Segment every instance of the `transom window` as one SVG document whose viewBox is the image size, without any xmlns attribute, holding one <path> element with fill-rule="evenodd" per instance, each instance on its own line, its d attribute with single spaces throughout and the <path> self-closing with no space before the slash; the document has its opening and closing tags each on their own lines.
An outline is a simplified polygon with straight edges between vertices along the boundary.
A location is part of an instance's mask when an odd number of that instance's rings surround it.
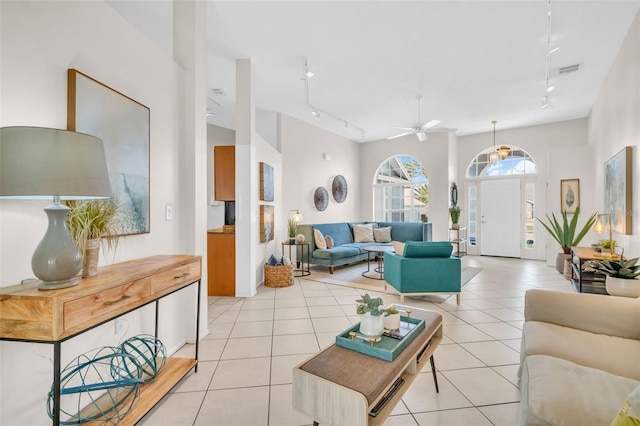
<svg viewBox="0 0 640 426">
<path fill-rule="evenodd" d="M 410 155 L 399 154 L 389 158 L 379 166 L 374 179 L 374 220 L 383 221 L 416 222 L 421 221 L 423 215 L 428 215 L 428 203 L 429 199 L 428 180 L 425 168 L 420 160 Z"/>
<path fill-rule="evenodd" d="M 497 161 L 491 162 L 491 155 L 494 151 L 494 147 L 489 147 L 477 155 L 471 162 L 467 171 L 467 177 L 473 178 L 478 177 L 501 176 L 532 174 L 537 173 L 535 163 L 530 155 L 522 149 L 516 146 L 501 145 L 509 148 L 508 154 L 504 158 L 498 157 Z"/>
</svg>

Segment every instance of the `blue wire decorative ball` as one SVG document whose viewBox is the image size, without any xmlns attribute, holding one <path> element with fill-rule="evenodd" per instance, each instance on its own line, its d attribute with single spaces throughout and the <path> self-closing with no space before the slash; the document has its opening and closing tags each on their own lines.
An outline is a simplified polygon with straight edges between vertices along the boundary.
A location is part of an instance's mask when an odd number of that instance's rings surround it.
<svg viewBox="0 0 640 426">
<path fill-rule="evenodd" d="M 137 364 L 142 370 L 142 379 L 146 383 L 154 380 L 163 368 L 166 362 L 166 349 L 162 342 L 154 336 L 150 335 L 138 335 L 128 339 L 120 345 L 121 352 L 130 355 L 136 359 L 136 362 L 131 365 L 132 370 L 135 370 Z M 128 364 L 123 367 L 128 370 Z"/>
<path fill-rule="evenodd" d="M 106 423 L 119 423 L 130 410 L 139 394 L 139 385 L 144 382 L 142 378 L 142 369 L 136 357 L 115 347 L 104 347 L 80 355 L 66 366 L 61 373 L 61 391 L 60 412 L 62 425 L 72 425 L 100 419 Z M 53 419 L 53 384 L 47 400 L 47 414 Z"/>
</svg>

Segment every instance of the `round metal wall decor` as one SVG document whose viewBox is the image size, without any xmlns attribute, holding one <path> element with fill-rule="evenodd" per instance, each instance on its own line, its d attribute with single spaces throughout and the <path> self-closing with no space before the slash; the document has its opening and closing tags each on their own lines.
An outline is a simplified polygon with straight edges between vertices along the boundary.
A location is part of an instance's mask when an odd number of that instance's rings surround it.
<svg viewBox="0 0 640 426">
<path fill-rule="evenodd" d="M 454 181 L 451 185 L 450 190 L 450 198 L 452 208 L 457 206 L 458 197 L 458 193 L 457 186 L 455 182 Z"/>
<path fill-rule="evenodd" d="M 323 211 L 327 208 L 329 200 L 329 195 L 327 190 L 323 187 L 319 187 L 315 190 L 314 197 L 314 202 L 315 206 L 318 211 Z"/>
<path fill-rule="evenodd" d="M 332 194 L 334 199 L 337 203 L 341 203 L 345 201 L 347 197 L 347 182 L 343 175 L 338 175 L 333 179 L 332 188 Z"/>
</svg>

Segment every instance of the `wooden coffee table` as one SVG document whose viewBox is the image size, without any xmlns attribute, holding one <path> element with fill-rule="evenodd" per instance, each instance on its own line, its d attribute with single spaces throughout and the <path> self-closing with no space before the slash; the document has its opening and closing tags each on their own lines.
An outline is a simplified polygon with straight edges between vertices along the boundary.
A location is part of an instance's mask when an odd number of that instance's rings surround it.
<svg viewBox="0 0 640 426">
<path fill-rule="evenodd" d="M 438 390 L 433 353 L 442 340 L 442 316 L 438 312 L 419 309 L 401 305 L 393 305 L 401 310 L 412 310 L 411 316 L 425 320 L 425 328 L 394 360 L 390 362 L 341 347 L 334 344 L 308 359 L 293 369 L 293 409 L 312 417 L 315 426 L 319 423 L 331 425 L 357 426 L 382 424 L 389 415 L 427 361 L 431 362 L 436 388 Z M 381 401 L 386 401 L 384 407 L 378 411 L 375 417 L 369 415 Z M 405 382 L 393 391 L 394 384 L 399 382 L 401 378 Z"/>
</svg>

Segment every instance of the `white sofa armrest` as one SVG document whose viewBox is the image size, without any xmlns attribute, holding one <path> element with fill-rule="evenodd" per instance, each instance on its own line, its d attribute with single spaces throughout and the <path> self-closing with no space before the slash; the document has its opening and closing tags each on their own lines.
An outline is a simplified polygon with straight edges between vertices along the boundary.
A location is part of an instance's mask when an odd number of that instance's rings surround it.
<svg viewBox="0 0 640 426">
<path fill-rule="evenodd" d="M 640 340 L 640 298 L 631 298 L 579 293 L 568 293 L 545 290 L 527 290 L 525 297 L 525 321 L 540 321 L 591 332 L 595 333 Z"/>
</svg>

